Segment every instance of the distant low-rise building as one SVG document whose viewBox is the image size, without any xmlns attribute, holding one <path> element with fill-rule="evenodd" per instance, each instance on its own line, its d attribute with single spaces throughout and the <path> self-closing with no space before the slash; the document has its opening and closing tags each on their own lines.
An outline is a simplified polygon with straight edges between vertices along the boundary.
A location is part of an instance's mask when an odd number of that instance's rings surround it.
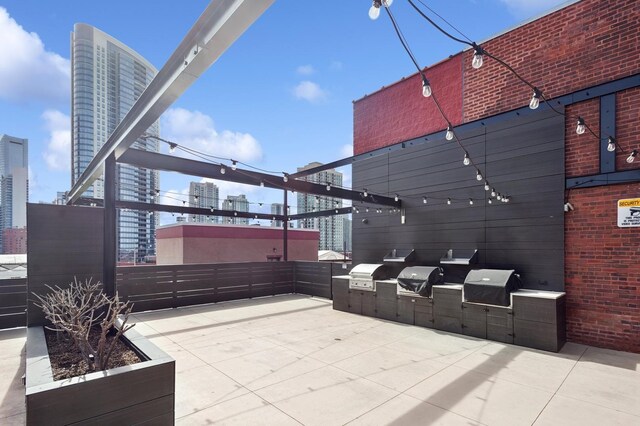
<svg viewBox="0 0 640 426">
<path fill-rule="evenodd" d="M 5 254 L 27 254 L 27 231 L 26 226 L 22 228 L 8 228 L 4 229 L 2 234 L 3 248 Z"/>
<path fill-rule="evenodd" d="M 157 231 L 157 264 L 185 264 L 235 262 L 259 262 L 283 260 L 283 229 L 279 228 L 241 225 L 202 224 L 183 222 L 160 227 Z M 319 232 L 315 230 L 293 229 L 288 231 L 288 260 L 299 260 L 318 261 L 318 252 Z"/>
</svg>

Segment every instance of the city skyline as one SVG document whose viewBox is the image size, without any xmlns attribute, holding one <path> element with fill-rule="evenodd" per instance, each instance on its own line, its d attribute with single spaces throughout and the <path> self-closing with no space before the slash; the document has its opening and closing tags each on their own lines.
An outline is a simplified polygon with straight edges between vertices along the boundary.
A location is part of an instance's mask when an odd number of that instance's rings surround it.
<svg viewBox="0 0 640 426">
<path fill-rule="evenodd" d="M 23 232 L 18 230 L 24 230 L 27 224 L 26 217 L 26 204 L 28 200 L 28 139 L 8 135 L 0 133 L 0 253 L 26 253 L 26 240 Z M 21 240 L 25 244 L 18 244 Z"/>
</svg>

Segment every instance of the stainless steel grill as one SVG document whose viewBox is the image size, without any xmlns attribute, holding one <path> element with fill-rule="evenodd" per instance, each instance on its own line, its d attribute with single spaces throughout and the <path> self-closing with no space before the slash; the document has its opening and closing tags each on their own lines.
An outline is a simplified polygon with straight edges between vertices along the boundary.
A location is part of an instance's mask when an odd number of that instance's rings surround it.
<svg viewBox="0 0 640 426">
<path fill-rule="evenodd" d="M 428 266 L 414 266 L 405 268 L 401 271 L 397 278 L 398 284 L 398 294 L 407 294 L 405 293 L 419 294 L 420 296 L 429 297 L 431 296 L 431 287 L 434 285 L 443 283 L 443 272 L 441 268 Z"/>
<path fill-rule="evenodd" d="M 388 268 L 382 264 L 359 264 L 353 268 L 350 272 L 349 289 L 358 289 L 362 290 L 375 291 L 375 281 L 380 280 L 387 279 Z"/>
</svg>

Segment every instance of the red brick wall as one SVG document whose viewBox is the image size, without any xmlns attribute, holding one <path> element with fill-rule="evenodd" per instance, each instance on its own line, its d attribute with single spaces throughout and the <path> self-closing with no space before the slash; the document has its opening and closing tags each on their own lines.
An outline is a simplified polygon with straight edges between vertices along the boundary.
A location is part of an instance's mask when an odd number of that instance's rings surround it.
<svg viewBox="0 0 640 426">
<path fill-rule="evenodd" d="M 640 228 L 622 229 L 617 227 L 616 200 L 624 198 L 640 197 L 640 183 L 570 190 L 569 199 L 576 209 L 565 216 L 565 284 L 567 292 L 568 316 L 567 332 L 570 340 L 604 347 L 640 352 Z M 640 73 L 640 0 L 583 0 L 484 43 L 483 47 L 509 63 L 524 77 L 552 97 L 558 96 L 631 75 Z M 428 108 L 430 103 L 420 98 L 418 76 L 413 76 L 354 103 L 354 145 L 357 154 L 443 129 L 444 125 Z M 488 57 L 480 70 L 471 68 L 472 51 L 468 51 L 436 66 L 438 70 L 463 68 L 461 81 L 454 73 L 449 80 L 450 101 L 441 94 L 439 99 L 455 112 L 458 106 L 457 84 L 461 84 L 463 123 L 528 105 L 532 91 Z M 576 116 L 583 116 L 594 132 L 599 133 L 599 100 L 595 99 L 568 106 L 565 137 L 567 178 L 599 173 L 599 142 L 592 136 L 575 134 Z M 640 169 L 640 157 L 631 165 L 625 163 L 631 149 L 640 149 L 640 87 L 617 94 L 616 136 L 622 151 L 617 152 L 617 170 Z"/>
<path fill-rule="evenodd" d="M 640 152 L 633 164 L 625 162 L 631 150 L 636 149 L 640 150 L 640 88 L 636 88 L 620 92 L 616 96 L 616 107 L 618 112 L 616 118 L 616 134 L 619 145 L 616 155 L 616 166 L 617 170 L 627 170 L 640 167 Z M 640 28 L 637 29 L 640 33 Z"/>
<path fill-rule="evenodd" d="M 640 2 L 636 0 L 584 0 L 491 40 L 481 45 L 511 65 L 526 79 L 531 82 L 549 96 L 553 97 L 634 74 L 640 70 Z M 472 50 L 464 53 L 464 121 L 471 121 L 527 105 L 533 92 L 494 61 L 486 57 L 482 69 L 476 70 L 471 67 Z"/>
<path fill-rule="evenodd" d="M 581 135 L 576 134 L 577 119 L 567 119 L 565 123 L 565 172 L 567 177 L 576 177 L 595 174 L 598 174 L 600 170 L 600 149 L 597 139 L 587 131 Z M 569 116 L 574 117 L 578 116 L 582 117 L 592 130 L 599 135 L 600 117 L 600 102 L 598 98 L 568 106 L 566 112 Z"/>
<path fill-rule="evenodd" d="M 617 228 L 617 199 L 640 197 L 640 183 L 621 185 L 607 186 L 571 191 L 568 198 L 576 210 L 565 215 L 565 289 L 567 293 L 567 331 L 569 340 L 577 342 L 629 351 L 640 352 L 640 261 L 640 228 Z"/>
<path fill-rule="evenodd" d="M 354 103 L 354 153 L 358 154 L 431 133 L 446 128 L 446 123 L 437 109 L 432 99 L 425 99 L 422 95 L 422 82 L 419 74 L 415 74 L 376 92 L 374 95 L 362 98 Z M 455 125 L 460 124 L 462 120 L 462 54 L 428 68 L 425 73 L 448 119 Z"/>
</svg>

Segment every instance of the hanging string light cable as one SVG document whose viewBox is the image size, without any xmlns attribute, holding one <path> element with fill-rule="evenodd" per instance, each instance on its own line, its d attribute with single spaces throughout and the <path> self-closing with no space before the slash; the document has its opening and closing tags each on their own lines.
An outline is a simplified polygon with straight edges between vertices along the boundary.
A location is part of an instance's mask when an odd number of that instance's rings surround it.
<svg viewBox="0 0 640 426">
<path fill-rule="evenodd" d="M 633 162 L 637 154 L 637 150 L 630 149 L 626 150 L 621 147 L 611 135 L 603 137 L 599 136 L 587 125 L 582 117 L 578 116 L 572 116 L 555 108 L 552 101 L 554 98 L 550 98 L 545 95 L 543 91 L 520 75 L 513 67 L 506 62 L 472 41 L 457 28 L 427 5 L 421 0 L 416 0 L 422 5 L 441 19 L 457 32 L 469 41 L 466 41 L 454 36 L 445 30 L 421 10 L 412 0 L 408 0 L 409 4 L 415 9 L 417 13 L 430 23 L 434 27 L 446 36 L 455 41 L 464 44 L 473 48 L 475 52 L 474 57 L 474 68 L 478 68 L 482 65 L 481 60 L 479 66 L 475 65 L 477 56 L 485 55 L 497 62 L 508 70 L 533 91 L 533 96 L 530 102 L 530 109 L 536 109 L 539 105 L 540 100 L 544 101 L 550 109 L 556 113 L 569 119 L 577 120 L 577 134 L 583 134 L 585 129 L 588 129 L 591 135 L 597 139 L 600 143 L 607 140 L 607 147 L 608 151 L 612 152 L 618 149 L 623 153 L 630 153 L 627 162 Z"/>
</svg>

